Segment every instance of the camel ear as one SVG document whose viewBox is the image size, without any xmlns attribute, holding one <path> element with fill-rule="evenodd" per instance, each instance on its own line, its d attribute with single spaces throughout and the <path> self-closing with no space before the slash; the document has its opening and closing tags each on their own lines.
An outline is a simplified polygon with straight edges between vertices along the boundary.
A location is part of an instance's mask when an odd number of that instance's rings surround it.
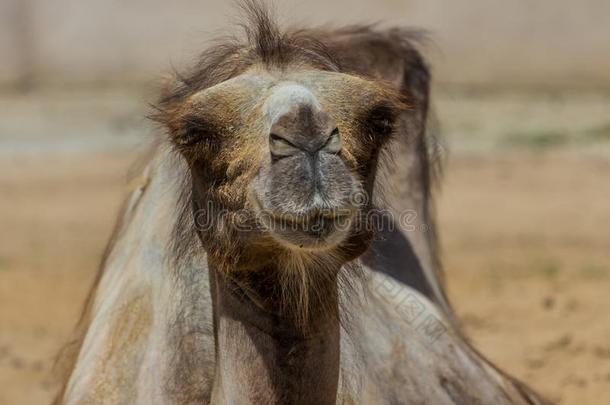
<svg viewBox="0 0 610 405">
<path fill-rule="evenodd" d="M 330 33 L 327 38 L 322 39 L 335 56 L 343 71 L 385 81 L 392 84 L 401 94 L 404 101 L 411 106 L 411 113 L 417 122 L 418 128 L 417 132 L 421 133 L 425 127 L 429 98 L 430 72 L 423 56 L 418 49 L 427 42 L 425 34 L 416 30 L 400 28 L 395 28 L 387 30 L 375 30 L 371 25 L 351 28 L 334 35 Z"/>
<path fill-rule="evenodd" d="M 173 132 L 176 128 L 176 125 L 179 120 L 178 118 L 181 114 L 181 105 L 184 101 L 184 97 L 180 97 L 178 91 L 179 87 L 177 78 L 174 76 L 166 76 L 161 79 L 159 90 L 159 97 L 157 102 L 150 105 L 152 109 L 152 111 L 147 117 L 167 129 L 171 138 Z"/>
<path fill-rule="evenodd" d="M 411 126 L 415 133 L 421 134 L 425 132 L 429 105 L 431 73 L 424 58 L 418 49 L 413 45 L 413 34 L 409 32 L 404 33 L 399 30 L 393 34 L 401 38 L 403 67 L 403 75 L 401 87 L 401 91 L 407 102 L 414 107 L 410 112 L 412 119 Z"/>
<path fill-rule="evenodd" d="M 164 103 L 164 102 L 173 98 L 179 86 L 178 84 L 179 82 L 176 74 L 172 75 L 165 74 L 160 80 L 158 91 L 159 97 L 159 103 Z"/>
</svg>

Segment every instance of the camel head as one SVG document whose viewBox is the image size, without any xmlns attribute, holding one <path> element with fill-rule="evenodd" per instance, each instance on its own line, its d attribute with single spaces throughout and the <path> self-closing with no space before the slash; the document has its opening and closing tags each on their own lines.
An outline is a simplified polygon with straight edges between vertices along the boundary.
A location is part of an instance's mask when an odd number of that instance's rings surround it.
<svg viewBox="0 0 610 405">
<path fill-rule="evenodd" d="M 369 244 L 371 233 L 367 215 L 372 208 L 373 186 L 381 148 L 392 135 L 397 116 L 405 107 L 398 92 L 385 83 L 344 73 L 315 39 L 301 37 L 299 33 L 283 34 L 258 27 L 247 43 L 223 44 L 204 55 L 204 61 L 190 77 L 182 78 L 160 103 L 160 120 L 167 127 L 171 143 L 188 164 L 191 176 L 192 200 L 198 232 L 209 254 L 238 265 L 250 266 L 272 262 L 282 255 L 293 255 L 336 258 L 340 261 L 347 261 L 362 253 Z"/>
</svg>

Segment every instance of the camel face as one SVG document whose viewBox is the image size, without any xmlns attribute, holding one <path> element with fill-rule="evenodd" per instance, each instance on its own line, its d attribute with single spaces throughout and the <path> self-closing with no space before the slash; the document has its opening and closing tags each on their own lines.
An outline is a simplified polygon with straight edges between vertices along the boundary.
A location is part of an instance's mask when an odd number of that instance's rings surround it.
<svg viewBox="0 0 610 405">
<path fill-rule="evenodd" d="M 264 105 L 264 113 L 269 125 L 268 144 L 269 159 L 265 159 L 251 186 L 250 199 L 257 215 L 266 230 L 279 242 L 296 249 L 322 249 L 335 246 L 345 239 L 351 226 L 353 217 L 359 206 L 356 195 L 361 192 L 362 186 L 341 157 L 342 149 L 341 134 L 335 121 L 324 109 L 313 93 L 305 85 L 284 82 L 273 88 Z"/>
<path fill-rule="evenodd" d="M 352 252 L 365 250 L 370 234 L 367 221 L 379 151 L 392 132 L 395 118 L 402 105 L 399 96 L 382 83 L 343 74 L 312 69 L 292 71 L 288 74 L 260 68 L 254 68 L 240 75 L 192 95 L 177 110 L 170 129 L 173 142 L 190 164 L 198 222 L 207 225 L 200 227 L 204 242 L 223 234 L 229 243 L 256 246 L 259 253 L 263 245 L 274 251 L 344 251 L 347 244 Z"/>
</svg>

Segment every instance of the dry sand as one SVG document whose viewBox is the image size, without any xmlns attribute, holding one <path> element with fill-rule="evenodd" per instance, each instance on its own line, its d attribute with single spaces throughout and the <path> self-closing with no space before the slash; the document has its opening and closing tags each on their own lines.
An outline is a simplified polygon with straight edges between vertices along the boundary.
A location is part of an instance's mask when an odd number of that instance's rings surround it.
<svg viewBox="0 0 610 405">
<path fill-rule="evenodd" d="M 610 270 L 608 251 L 610 244 L 610 183 L 607 179 L 610 163 L 603 159 L 583 159 L 555 154 L 536 156 L 522 153 L 487 158 L 462 156 L 453 158 L 448 168 L 444 190 L 439 200 L 440 223 L 449 293 L 469 335 L 477 346 L 497 364 L 532 385 L 550 398 L 562 404 L 601 404 L 603 396 L 610 391 L 610 322 L 608 318 Z M 119 153 L 91 158 L 78 157 L 5 159 L 0 165 L 0 216 L 2 227 L 0 248 L 0 404 L 38 404 L 48 402 L 55 390 L 50 370 L 54 355 L 68 335 L 76 319 L 94 273 L 124 191 L 125 174 L 134 154 Z"/>
<path fill-rule="evenodd" d="M 440 121 L 454 155 L 450 158 L 438 208 L 448 291 L 467 332 L 480 350 L 501 366 L 560 404 L 604 404 L 610 389 L 610 254 L 610 120 L 610 94 L 490 93 L 435 92 Z M 94 95 L 87 88 L 25 94 L 0 94 L 0 321 L 0 405 L 48 404 L 55 388 L 50 369 L 56 352 L 66 340 L 78 316 L 125 191 L 127 170 L 135 156 L 133 152 L 108 152 L 129 149 L 145 135 L 143 95 L 108 89 L 96 89 Z"/>
</svg>

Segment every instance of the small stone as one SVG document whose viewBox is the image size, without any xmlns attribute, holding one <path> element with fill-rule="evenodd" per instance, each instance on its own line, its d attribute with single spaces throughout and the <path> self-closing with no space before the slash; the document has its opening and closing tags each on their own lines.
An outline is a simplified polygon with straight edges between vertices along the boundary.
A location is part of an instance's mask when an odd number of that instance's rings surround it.
<svg viewBox="0 0 610 405">
<path fill-rule="evenodd" d="M 526 360 L 526 363 L 528 367 L 534 369 L 538 369 L 544 366 L 544 360 L 540 358 L 534 358 Z"/>
<path fill-rule="evenodd" d="M 542 303 L 543 308 L 546 310 L 550 310 L 554 308 L 556 303 L 555 299 L 553 297 L 549 296 L 548 296 L 546 297 L 545 297 Z"/>
<path fill-rule="evenodd" d="M 552 341 L 545 346 L 545 350 L 550 351 L 559 350 L 565 348 L 571 344 L 572 342 L 572 337 L 568 334 L 563 334 L 559 339 Z"/>
<path fill-rule="evenodd" d="M 25 362 L 20 358 L 16 357 L 11 360 L 11 366 L 16 369 L 20 369 L 24 368 L 25 364 Z"/>
</svg>

